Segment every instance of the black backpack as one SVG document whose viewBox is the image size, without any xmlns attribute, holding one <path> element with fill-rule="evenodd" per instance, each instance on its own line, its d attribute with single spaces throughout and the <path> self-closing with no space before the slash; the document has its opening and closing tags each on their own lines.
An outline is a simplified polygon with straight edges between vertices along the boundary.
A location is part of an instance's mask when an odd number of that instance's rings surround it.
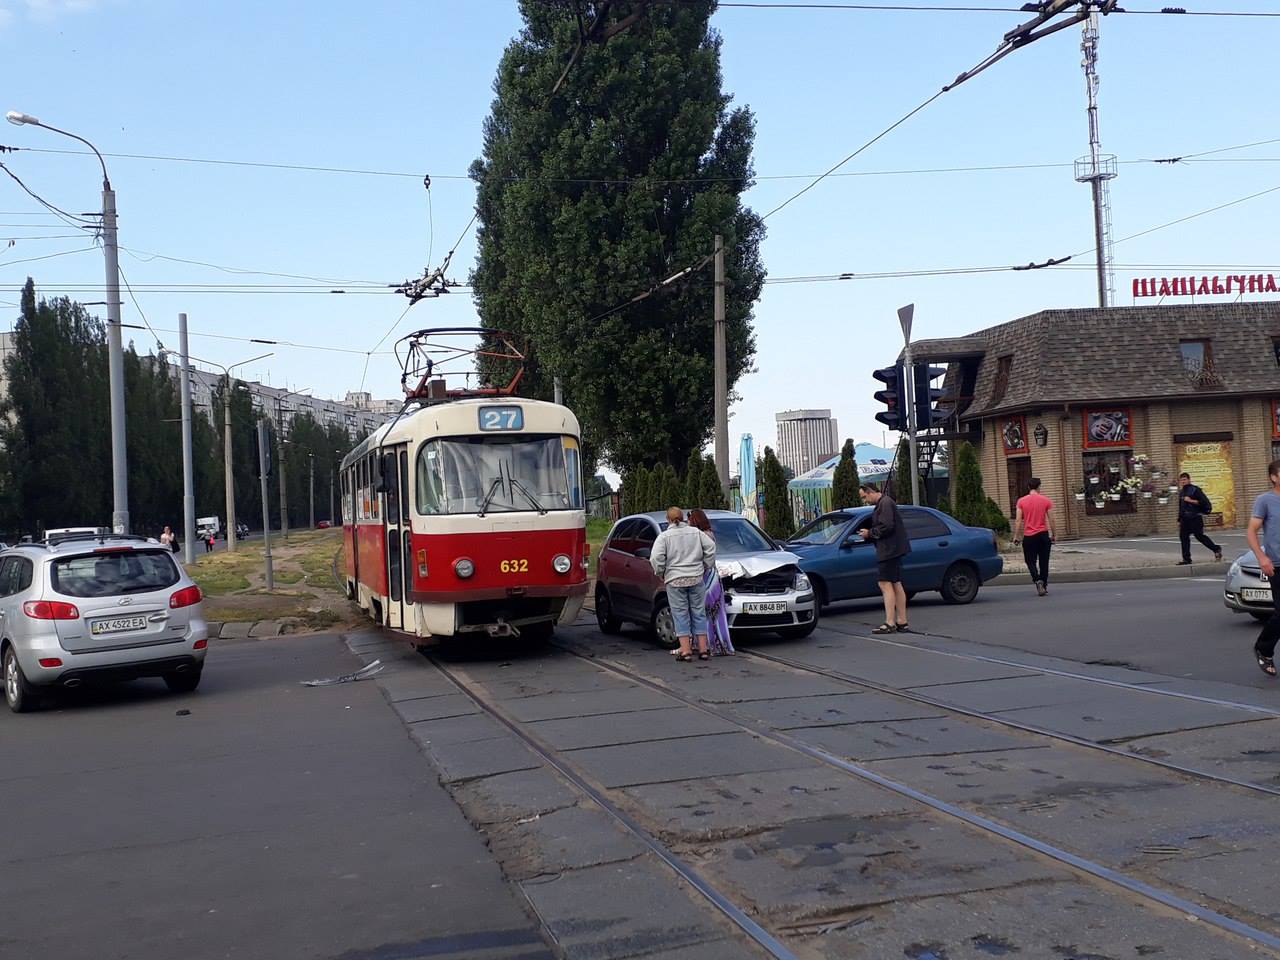
<svg viewBox="0 0 1280 960">
<path fill-rule="evenodd" d="M 1201 512 L 1205 514 L 1208 514 L 1212 512 L 1212 503 L 1209 497 L 1204 493 L 1203 489 L 1199 489 L 1199 497 Z"/>
</svg>

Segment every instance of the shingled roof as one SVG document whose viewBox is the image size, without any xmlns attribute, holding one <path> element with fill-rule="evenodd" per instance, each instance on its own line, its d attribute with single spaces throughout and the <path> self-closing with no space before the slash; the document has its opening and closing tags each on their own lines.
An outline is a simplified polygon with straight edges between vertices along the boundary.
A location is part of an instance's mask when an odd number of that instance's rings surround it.
<svg viewBox="0 0 1280 960">
<path fill-rule="evenodd" d="M 1273 341 L 1280 337 L 1280 301 L 1221 304 L 1047 310 L 969 335 L 964 341 L 985 340 L 986 352 L 980 363 L 971 406 L 962 415 L 963 419 L 1069 403 L 1269 394 L 1280 395 L 1280 369 Z M 1213 368 L 1220 382 L 1208 390 L 1192 381 L 1183 364 L 1178 342 L 1193 339 L 1211 340 Z M 996 374 L 1001 357 L 1012 358 L 1004 397 L 995 397 Z M 955 341 L 939 341 L 949 348 Z"/>
</svg>

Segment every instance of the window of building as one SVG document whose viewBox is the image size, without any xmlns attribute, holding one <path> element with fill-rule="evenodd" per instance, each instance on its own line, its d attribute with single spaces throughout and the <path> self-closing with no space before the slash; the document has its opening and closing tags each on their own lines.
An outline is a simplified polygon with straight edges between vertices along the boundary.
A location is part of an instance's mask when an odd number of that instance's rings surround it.
<svg viewBox="0 0 1280 960">
<path fill-rule="evenodd" d="M 1212 351 L 1210 341 L 1206 339 L 1180 340 L 1180 350 L 1184 371 L 1192 375 L 1198 374 L 1207 369 L 1212 369 Z"/>
<path fill-rule="evenodd" d="M 1273 352 L 1277 365 L 1280 366 L 1280 337 L 1273 337 Z"/>
<path fill-rule="evenodd" d="M 1130 478 L 1130 453 L 1126 451 L 1082 454 L 1086 516 L 1102 516 L 1133 513 L 1140 493 L 1126 490 L 1122 483 Z"/>
<path fill-rule="evenodd" d="M 992 392 L 991 404 L 996 405 L 1002 401 L 1007 391 L 1013 359 L 1013 355 L 1006 355 L 998 358 L 994 384 Z"/>
</svg>

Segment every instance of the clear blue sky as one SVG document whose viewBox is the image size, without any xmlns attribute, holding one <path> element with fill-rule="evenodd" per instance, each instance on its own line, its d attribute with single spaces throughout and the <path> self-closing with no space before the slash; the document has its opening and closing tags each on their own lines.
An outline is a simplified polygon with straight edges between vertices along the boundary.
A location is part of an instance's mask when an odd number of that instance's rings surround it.
<svg viewBox="0 0 1280 960">
<path fill-rule="evenodd" d="M 146 258 L 153 253 L 256 270 L 355 281 L 396 282 L 438 262 L 472 213 L 473 187 L 462 175 L 478 153 L 497 60 L 520 24 L 513 3 L 502 0 L 369 1 L 359 6 L 295 2 L 187 4 L 157 0 L 0 0 L 1 110 L 19 109 L 92 139 L 102 151 L 403 171 L 410 176 L 367 176 L 108 158 L 120 208 L 121 265 L 151 323 L 171 347 L 177 311 L 188 312 L 194 333 L 268 337 L 368 351 L 405 308 L 396 295 L 146 293 L 144 284 L 308 283 Z M 722 34 L 725 88 L 757 115 L 756 168 L 761 177 L 819 173 L 990 51 L 1023 14 L 722 9 L 713 21 Z M 1015 264 L 1087 250 L 1094 246 L 1088 190 L 1065 168 L 830 178 L 770 221 L 763 256 L 771 277 Z M 900 347 L 895 308 L 916 302 L 916 337 L 958 335 L 1044 308 L 1094 305 L 1095 281 L 1089 269 L 767 286 L 757 309 L 758 371 L 740 382 L 731 421 L 731 449 L 743 431 L 772 444 L 775 410 L 830 406 L 845 436 L 880 442 L 870 369 L 889 363 Z M 1102 142 L 1123 161 L 1181 155 L 1278 137 L 1280 19 L 1127 16 L 1102 22 Z M 1070 162 L 1088 149 L 1078 28 L 1025 48 L 937 102 L 849 165 L 846 172 Z M 1215 155 L 1222 162 L 1170 165 L 1126 163 L 1113 186 L 1115 236 L 1120 237 L 1280 184 L 1280 143 Z M 1116 246 L 1118 302 L 1126 304 L 1132 276 L 1216 271 L 1126 268 L 1130 264 L 1275 264 L 1279 192 Z M 103 260 L 97 249 L 24 264 L 20 260 L 89 246 L 80 239 L 17 239 L 71 233 L 0 176 L 0 312 L 13 316 L 17 285 L 30 273 L 40 286 L 101 285 Z M 243 375 L 337 397 L 363 383 L 378 396 L 396 396 L 399 371 L 389 355 L 362 356 L 282 347 Z M 19 151 L 2 159 L 44 197 L 75 214 L 99 208 L 93 159 Z M 462 294 L 416 305 L 397 329 L 476 322 L 470 298 Z M 261 352 L 251 344 L 193 336 L 192 353 L 227 364 Z M 75 149 L 75 144 L 42 130 L 2 125 L 0 145 Z M 763 213 L 805 182 L 762 179 L 747 201 Z M 1204 0 L 1192 9 L 1269 11 L 1266 0 Z M 451 275 L 464 281 L 475 251 L 470 235 L 459 246 Z M 140 350 L 154 346 L 146 331 L 133 331 Z M 433 176 L 430 213 L 420 174 Z M 142 322 L 126 296 L 125 323 Z M 1129 7 L 1154 8 L 1161 0 L 1132 0 Z"/>
</svg>

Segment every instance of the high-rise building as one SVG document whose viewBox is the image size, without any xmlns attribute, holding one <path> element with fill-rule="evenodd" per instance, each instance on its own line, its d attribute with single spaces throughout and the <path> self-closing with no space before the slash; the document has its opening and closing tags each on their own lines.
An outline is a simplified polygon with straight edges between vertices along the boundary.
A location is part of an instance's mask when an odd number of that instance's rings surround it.
<svg viewBox="0 0 1280 960">
<path fill-rule="evenodd" d="M 787 410 L 776 414 L 778 442 L 777 455 L 780 463 L 798 476 L 817 467 L 837 453 L 840 448 L 837 424 L 829 409 Z"/>
</svg>

